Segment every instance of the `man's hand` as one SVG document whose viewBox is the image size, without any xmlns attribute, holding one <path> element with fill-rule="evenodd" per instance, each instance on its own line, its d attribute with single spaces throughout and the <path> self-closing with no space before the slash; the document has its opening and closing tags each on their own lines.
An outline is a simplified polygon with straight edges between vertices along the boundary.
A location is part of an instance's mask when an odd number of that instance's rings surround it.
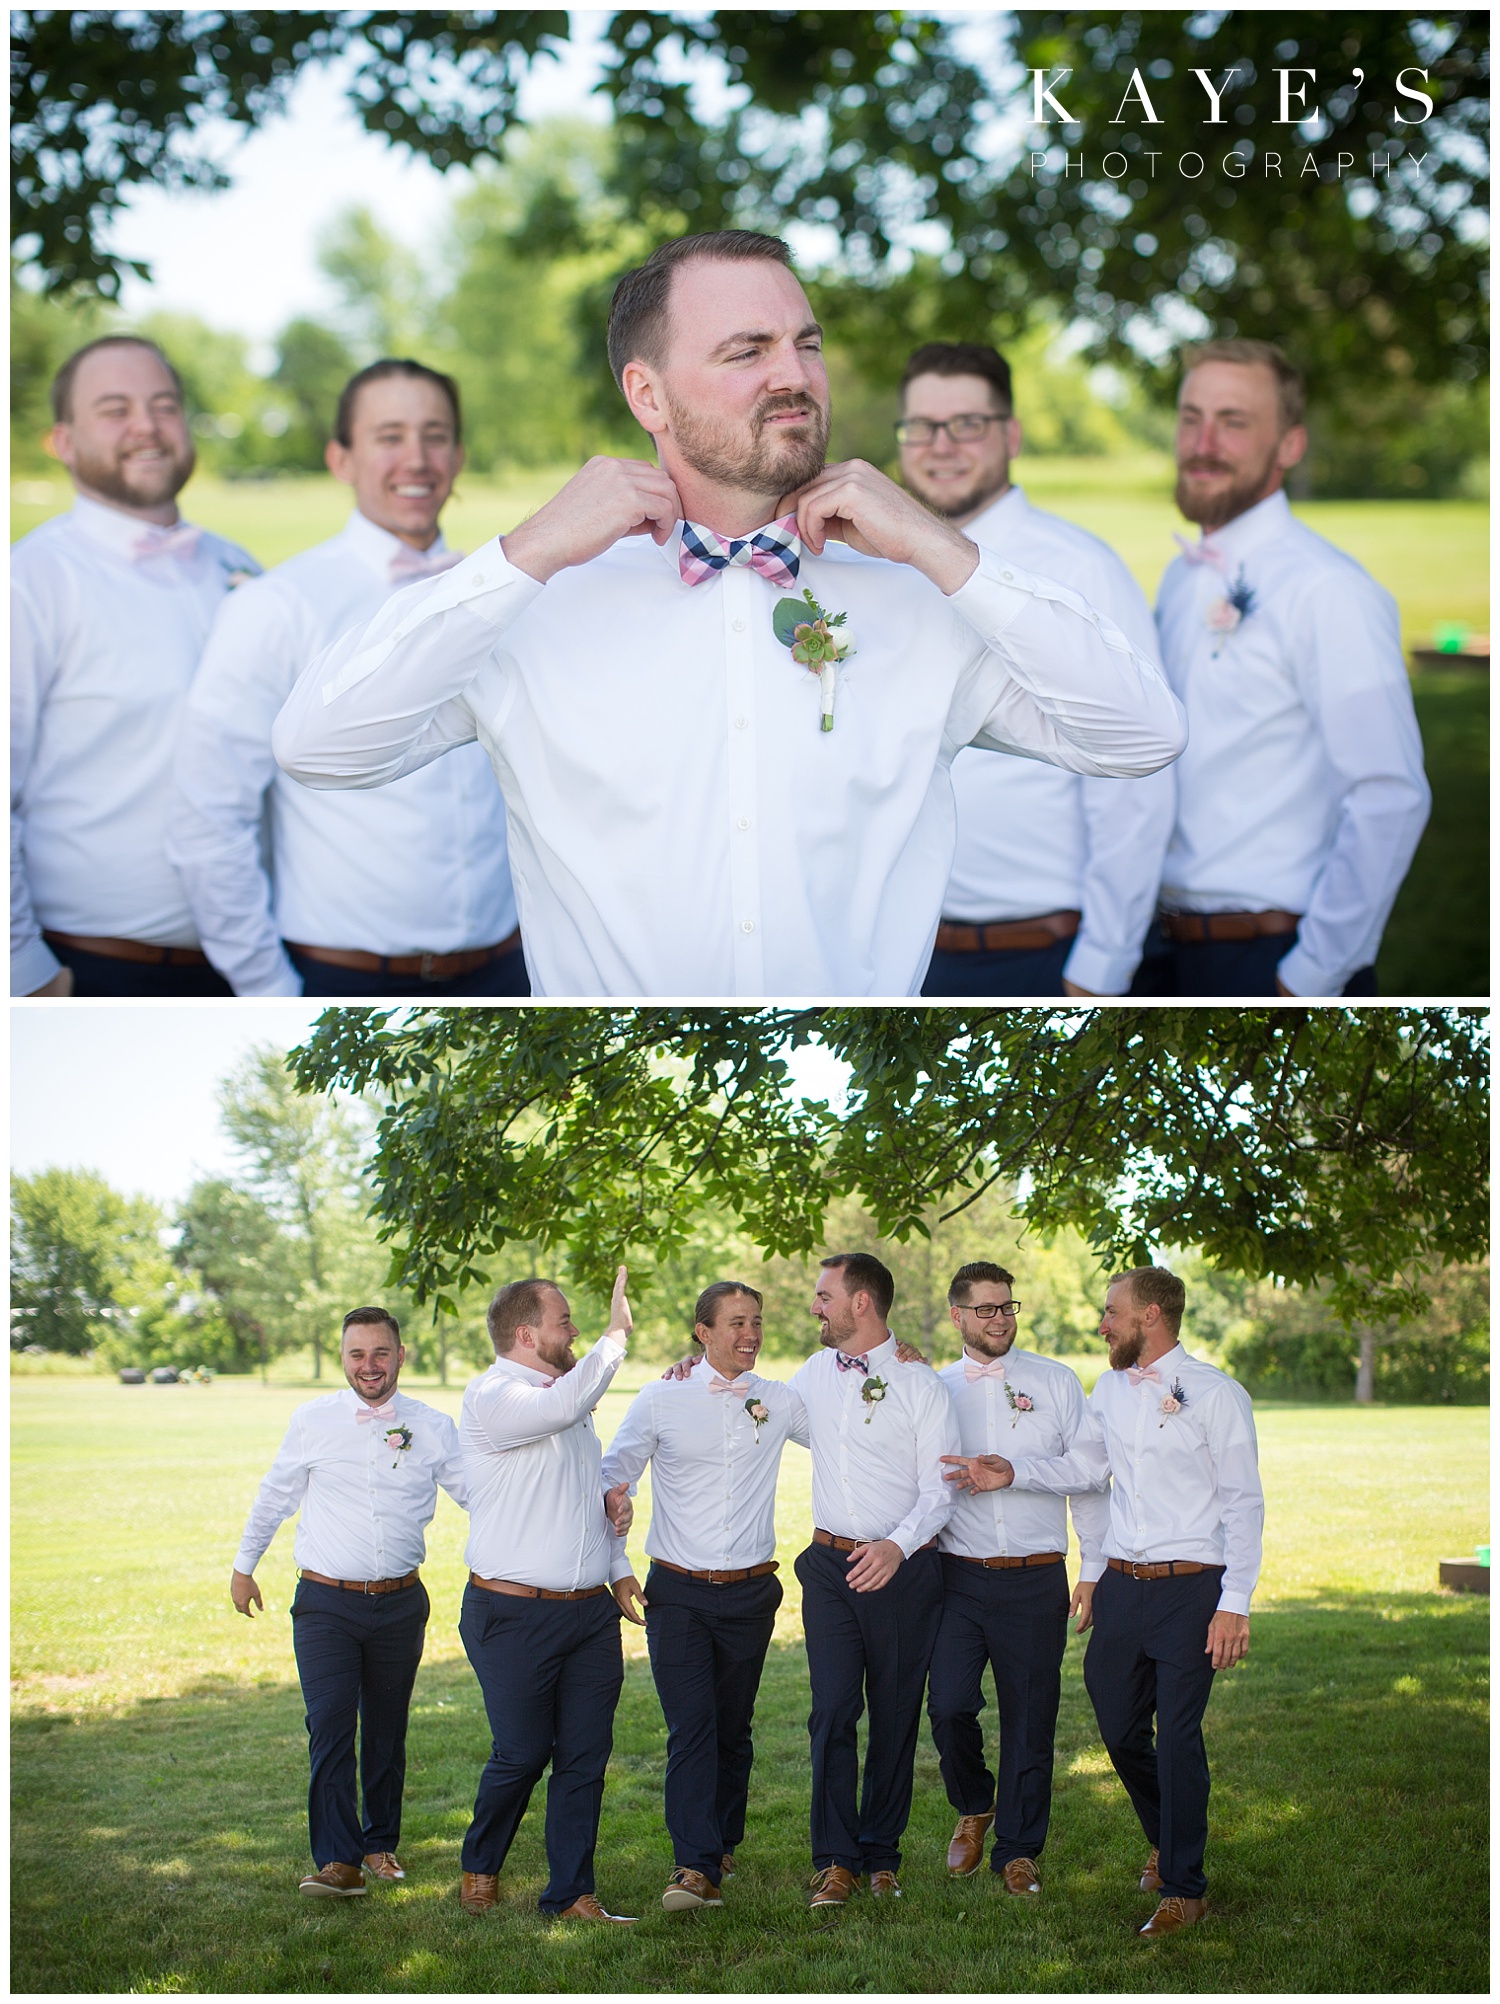
<svg viewBox="0 0 1500 2004">
<path fill-rule="evenodd" d="M 593 457 L 550 501 L 501 540 L 506 560 L 542 584 L 562 569 L 587 562 L 627 536 L 646 533 L 659 545 L 664 545 L 683 510 L 674 484 L 665 472 L 645 460 Z"/>
<path fill-rule="evenodd" d="M 892 1540 L 884 1539 L 857 1548 L 846 1574 L 847 1583 L 856 1592 L 874 1591 L 884 1587 L 894 1575 L 905 1557 L 901 1547 Z"/>
<path fill-rule="evenodd" d="M 645 1626 L 645 1602 L 638 1582 L 632 1574 L 612 1584 L 612 1593 L 622 1614 L 628 1620 L 637 1625 Z"/>
<path fill-rule="evenodd" d="M 1072 997 L 1082 997 L 1093 996 L 1112 991 L 1093 991 L 1076 984 L 1064 975 L 1062 984 L 1065 995 Z"/>
<path fill-rule="evenodd" d="M 1092 1626 L 1092 1604 L 1096 1582 L 1086 1582 L 1080 1579 L 1074 1589 L 1068 1611 L 1069 1616 L 1078 1616 L 1074 1633 L 1082 1635 Z"/>
<path fill-rule="evenodd" d="M 1276 980 L 1276 994 L 1281 997 L 1291 997 L 1295 994 L 1284 982 L 1278 973 Z"/>
<path fill-rule="evenodd" d="M 1219 1610 L 1213 1615 L 1209 1624 L 1205 1652 L 1211 1654 L 1214 1671 L 1230 1668 L 1245 1658 L 1248 1652 L 1250 1625 L 1248 1616 Z"/>
<path fill-rule="evenodd" d="M 689 1375 L 699 1360 L 698 1356 L 687 1356 L 680 1359 L 662 1373 L 663 1380 L 680 1382 Z"/>
<path fill-rule="evenodd" d="M 917 1363 L 925 1365 L 929 1364 L 929 1360 L 920 1348 L 901 1339 L 896 1340 L 896 1353 L 898 1360 L 904 1363 Z"/>
<path fill-rule="evenodd" d="M 953 1465 L 943 1478 L 971 1494 L 1007 1488 L 1013 1484 L 1015 1468 L 1005 1459 L 997 1455 L 967 1457 L 943 1455 L 940 1462 Z"/>
<path fill-rule="evenodd" d="M 627 1339 L 633 1330 L 633 1320 L 626 1296 L 627 1267 L 622 1263 L 617 1269 L 610 1309 L 610 1316 L 607 1334 L 620 1336 Z"/>
<path fill-rule="evenodd" d="M 240 1615 L 253 1619 L 252 1604 L 263 1611 L 263 1601 L 260 1589 L 252 1576 L 233 1569 L 231 1577 L 231 1597 L 236 1610 Z"/>
<path fill-rule="evenodd" d="M 799 531 L 806 546 L 821 555 L 829 539 L 842 541 L 862 553 L 913 566 L 949 595 L 961 588 L 979 564 L 979 548 L 959 531 L 937 517 L 867 462 L 851 460 L 826 468 L 822 474 L 785 501 L 777 512 L 784 514 L 795 506 Z"/>
<path fill-rule="evenodd" d="M 71 996 L 74 991 L 74 972 L 69 966 L 62 966 L 54 976 L 36 990 L 29 992 L 34 997 L 60 997 Z"/>
<path fill-rule="evenodd" d="M 627 1483 L 622 1482 L 606 1493 L 605 1500 L 606 1513 L 612 1529 L 622 1538 L 628 1534 L 633 1521 L 633 1504 Z"/>
</svg>

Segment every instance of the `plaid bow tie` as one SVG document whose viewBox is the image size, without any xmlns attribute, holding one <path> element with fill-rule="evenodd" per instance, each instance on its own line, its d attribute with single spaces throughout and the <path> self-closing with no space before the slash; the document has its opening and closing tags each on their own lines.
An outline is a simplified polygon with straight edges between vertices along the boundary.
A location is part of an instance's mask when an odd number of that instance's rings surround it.
<svg viewBox="0 0 1500 2004">
<path fill-rule="evenodd" d="M 438 574 L 451 568 L 463 560 L 462 553 L 451 551 L 439 552 L 435 550 L 419 551 L 406 545 L 391 556 L 388 567 L 389 580 L 394 585 L 400 585 Z"/>
<path fill-rule="evenodd" d="M 836 1366 L 840 1372 L 856 1371 L 862 1375 L 868 1375 L 869 1366 L 867 1357 L 862 1355 L 850 1357 L 839 1351 L 835 1351 Z"/>
<path fill-rule="evenodd" d="M 395 1414 L 394 1395 L 388 1401 L 381 1405 L 373 1407 L 362 1403 L 355 1415 L 356 1423 L 360 1424 L 393 1418 Z"/>
<path fill-rule="evenodd" d="M 1174 532 L 1174 539 L 1178 544 L 1185 560 L 1191 565 L 1201 565 L 1223 571 L 1226 561 L 1225 553 L 1205 540 L 1192 540 Z"/>
<path fill-rule="evenodd" d="M 801 563 L 801 544 L 795 516 L 790 515 L 744 538 L 728 539 L 704 526 L 684 521 L 679 548 L 679 570 L 684 582 L 692 587 L 730 566 L 748 566 L 777 588 L 790 589 L 795 583 Z"/>
<path fill-rule="evenodd" d="M 184 522 L 172 527 L 151 526 L 132 543 L 130 553 L 132 560 L 136 562 L 161 557 L 169 557 L 186 562 L 195 554 L 202 532 L 198 527 Z"/>
<path fill-rule="evenodd" d="M 970 1383 L 986 1378 L 1004 1378 L 1006 1374 L 1004 1359 L 991 1360 L 983 1364 L 976 1363 L 966 1353 L 964 1360 L 965 1380 Z"/>
<path fill-rule="evenodd" d="M 1127 1368 L 1127 1376 L 1130 1383 L 1133 1387 L 1137 1387 L 1146 1380 L 1151 1380 L 1158 1383 L 1162 1382 L 1161 1375 L 1153 1366 L 1139 1368 L 1131 1367 Z"/>
</svg>

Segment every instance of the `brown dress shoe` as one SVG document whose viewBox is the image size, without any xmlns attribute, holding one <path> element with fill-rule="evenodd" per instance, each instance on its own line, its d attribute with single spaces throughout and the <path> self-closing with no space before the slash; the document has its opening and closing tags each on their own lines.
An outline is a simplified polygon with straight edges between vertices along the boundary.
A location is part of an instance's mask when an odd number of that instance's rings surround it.
<svg viewBox="0 0 1500 2004">
<path fill-rule="evenodd" d="M 1207 1898 L 1189 1898 L 1181 1896 L 1164 1896 L 1151 1919 L 1137 1932 L 1142 1939 L 1158 1939 L 1175 1933 L 1203 1918 L 1207 1910 Z"/>
<path fill-rule="evenodd" d="M 903 1895 L 895 1870 L 884 1869 L 873 1871 L 869 1874 L 869 1890 L 874 1897 L 889 1897 L 898 1899 Z"/>
<path fill-rule="evenodd" d="M 809 1883 L 812 1889 L 810 1908 L 841 1906 L 858 1890 L 859 1877 L 842 1866 L 831 1865 L 816 1872 Z"/>
<path fill-rule="evenodd" d="M 952 1876 L 969 1876 L 978 1870 L 983 1860 L 984 1840 L 995 1818 L 992 1812 L 981 1815 L 965 1815 L 959 1819 L 947 1852 L 947 1870 Z"/>
<path fill-rule="evenodd" d="M 363 1873 L 356 1866 L 335 1862 L 327 1865 L 317 1872 L 304 1876 L 299 1885 L 299 1891 L 306 1895 L 318 1897 L 347 1897 L 363 1895 L 367 1891 Z"/>
<path fill-rule="evenodd" d="M 727 1851 L 723 1856 L 721 1863 L 721 1880 L 733 1876 L 736 1868 L 734 1854 Z"/>
<path fill-rule="evenodd" d="M 723 1904 L 720 1891 L 705 1874 L 690 1868 L 680 1868 L 672 1874 L 662 1898 L 662 1907 L 668 1911 L 682 1911 L 704 1907 L 720 1908 Z"/>
<path fill-rule="evenodd" d="M 390 1852 L 367 1855 L 363 1861 L 363 1868 L 366 1874 L 376 1879 L 387 1882 L 403 1881 L 406 1875 L 395 1854 Z"/>
<path fill-rule="evenodd" d="M 556 1918 L 581 1918 L 621 1925 L 633 1925 L 638 1917 L 626 1916 L 611 1913 L 606 1910 L 594 1894 L 587 1893 L 580 1896 L 569 1906 L 559 1912 Z"/>
<path fill-rule="evenodd" d="M 1142 1892 L 1159 1895 L 1162 1883 L 1159 1874 L 1159 1849 L 1153 1846 L 1149 1854 L 1148 1860 L 1139 1880 L 1139 1887 Z"/>
<path fill-rule="evenodd" d="M 459 1893 L 460 1904 L 465 1911 L 474 1914 L 482 1914 L 498 1904 L 498 1874 L 491 1874 L 462 1871 Z"/>
<path fill-rule="evenodd" d="M 1002 1877 L 1007 1893 L 1019 1896 L 1038 1896 L 1042 1890 L 1037 1865 L 1030 1858 L 1015 1858 L 1007 1862 L 1003 1868 Z"/>
</svg>

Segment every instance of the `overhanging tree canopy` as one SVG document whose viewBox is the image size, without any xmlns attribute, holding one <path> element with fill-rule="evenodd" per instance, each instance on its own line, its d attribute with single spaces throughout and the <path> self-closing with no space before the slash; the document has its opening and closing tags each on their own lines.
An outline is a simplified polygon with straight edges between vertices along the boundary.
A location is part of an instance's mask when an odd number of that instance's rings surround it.
<svg viewBox="0 0 1500 2004">
<path fill-rule="evenodd" d="M 1000 1179 L 1015 1179 L 1033 1229 L 1080 1228 L 1106 1263 L 1137 1263 L 1172 1245 L 1200 1245 L 1217 1266 L 1327 1287 L 1345 1317 L 1418 1313 L 1422 1274 L 1481 1256 L 1487 1243 L 1487 1045 L 1479 1012 L 1429 1009 L 697 1010 L 331 1011 L 290 1062 L 304 1092 L 345 1086 L 386 1100 L 372 1171 L 383 1235 L 394 1243 L 392 1281 L 448 1307 L 460 1289 L 502 1278 L 507 1244 L 524 1239 L 567 1248 L 572 1267 L 606 1291 L 617 1258 L 647 1262 L 686 1243 L 700 1205 L 724 1206 L 768 1253 L 816 1250 L 827 1205 L 837 1196 L 857 1195 L 886 1235 L 908 1237 L 934 1202 L 954 1210 Z M 852 1069 L 842 1111 L 792 1091 L 786 1053 L 815 1038 Z"/>
</svg>

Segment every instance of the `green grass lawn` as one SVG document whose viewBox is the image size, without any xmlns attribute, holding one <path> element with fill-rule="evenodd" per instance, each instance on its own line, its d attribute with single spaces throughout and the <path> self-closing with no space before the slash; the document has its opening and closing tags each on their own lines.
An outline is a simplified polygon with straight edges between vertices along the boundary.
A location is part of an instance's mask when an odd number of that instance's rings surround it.
<svg viewBox="0 0 1500 2004">
<path fill-rule="evenodd" d="M 230 1609 L 227 1575 L 252 1494 L 305 1387 L 222 1381 L 209 1388 L 137 1388 L 39 1375 L 12 1381 L 12 1983 L 15 1990 L 250 1991 L 1478 1991 L 1487 1988 L 1487 1604 L 1436 1591 L 1436 1562 L 1488 1538 L 1487 1414 L 1479 1410 L 1266 1408 L 1259 1414 L 1270 1523 L 1249 1663 L 1220 1680 L 1206 1722 L 1216 1782 L 1211 1811 L 1211 1920 L 1178 1941 L 1147 1950 L 1131 1934 L 1150 1908 L 1133 1887 L 1145 1847 L 1099 1744 L 1081 1681 L 1082 1643 L 1068 1646 L 1044 1899 L 1010 1902 L 989 1880 L 949 1883 L 942 1862 L 953 1819 L 924 1733 L 899 1907 L 860 1901 L 823 1922 L 807 1915 L 807 1681 L 790 1562 L 810 1526 L 807 1457 L 786 1451 L 779 1512 L 785 1604 L 762 1689 L 749 1831 L 723 1914 L 667 1917 L 658 1902 L 671 1861 L 659 1805 L 666 1735 L 638 1633 L 632 1630 L 598 1852 L 600 1893 L 643 1923 L 628 1934 L 540 1922 L 533 1903 L 544 1879 L 540 1791 L 504 1872 L 502 1908 L 476 1922 L 457 1909 L 458 1850 L 487 1743 L 478 1690 L 456 1637 L 465 1518 L 441 1497 L 426 1572 L 435 1611 L 414 1701 L 403 1846 L 410 1882 L 334 1909 L 298 1900 L 294 1880 L 306 1866 L 305 1742 L 290 1639 L 291 1525 L 259 1570 L 269 1614 L 252 1625 Z M 645 1368 L 633 1365 L 598 1413 L 607 1438 Z M 643 1494 L 630 1547 L 639 1558 L 650 1498 Z M 421 1394 L 456 1413 L 458 1388 Z"/>
</svg>

